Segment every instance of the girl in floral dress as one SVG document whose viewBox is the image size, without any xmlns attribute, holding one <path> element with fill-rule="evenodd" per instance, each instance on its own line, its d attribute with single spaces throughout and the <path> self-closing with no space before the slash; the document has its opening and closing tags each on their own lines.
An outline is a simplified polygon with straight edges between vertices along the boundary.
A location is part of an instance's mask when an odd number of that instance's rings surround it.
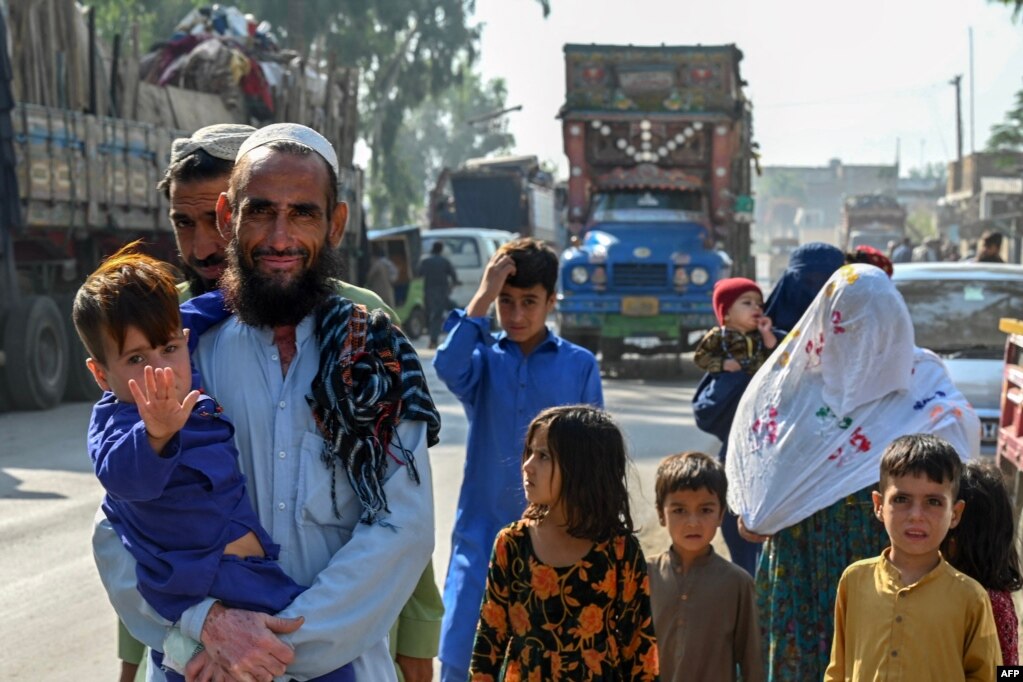
<svg viewBox="0 0 1023 682">
<path fill-rule="evenodd" d="M 528 506 L 523 519 L 502 529 L 495 542 L 470 667 L 472 682 L 584 680 L 658 680 L 658 663 L 645 559 L 633 531 L 626 480 L 627 459 L 621 432 L 607 414 L 588 405 L 550 408 L 536 416 L 528 430 L 521 464 Z"/>
<path fill-rule="evenodd" d="M 1015 528 L 1012 503 L 1000 471 L 992 465 L 971 460 L 964 468 L 958 496 L 966 503 L 959 525 L 950 531 L 941 552 L 953 567 L 978 581 L 987 591 L 991 601 L 1004 665 L 1018 665 L 1018 621 L 1011 593 L 1023 588 L 1023 574 L 1015 541 Z"/>
</svg>

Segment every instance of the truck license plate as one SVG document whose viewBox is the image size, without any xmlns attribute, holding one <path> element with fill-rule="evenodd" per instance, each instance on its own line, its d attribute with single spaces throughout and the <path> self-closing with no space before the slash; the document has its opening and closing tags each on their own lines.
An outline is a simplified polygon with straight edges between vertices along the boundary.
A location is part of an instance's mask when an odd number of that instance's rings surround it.
<svg viewBox="0 0 1023 682">
<path fill-rule="evenodd" d="M 623 297 L 621 305 L 621 311 L 622 315 L 635 317 L 654 316 L 659 313 L 659 300 L 655 297 Z"/>
</svg>

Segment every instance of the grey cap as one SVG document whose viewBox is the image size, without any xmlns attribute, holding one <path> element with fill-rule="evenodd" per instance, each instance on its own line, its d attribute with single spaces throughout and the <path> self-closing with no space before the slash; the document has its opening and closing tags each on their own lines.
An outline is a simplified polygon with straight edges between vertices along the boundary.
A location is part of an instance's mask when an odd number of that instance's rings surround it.
<svg viewBox="0 0 1023 682">
<path fill-rule="evenodd" d="M 198 129 L 189 137 L 175 139 L 172 144 L 170 161 L 172 165 L 201 149 L 212 156 L 223 160 L 234 161 L 243 142 L 257 130 L 253 126 L 238 124 L 215 124 Z"/>
<path fill-rule="evenodd" d="M 319 133 L 306 126 L 293 123 L 277 123 L 258 129 L 243 142 L 237 153 L 236 161 L 241 160 L 246 154 L 259 147 L 277 141 L 287 141 L 297 143 L 307 147 L 319 154 L 327 163 L 334 172 L 335 177 L 339 177 L 339 166 L 337 156 L 330 142 Z"/>
</svg>

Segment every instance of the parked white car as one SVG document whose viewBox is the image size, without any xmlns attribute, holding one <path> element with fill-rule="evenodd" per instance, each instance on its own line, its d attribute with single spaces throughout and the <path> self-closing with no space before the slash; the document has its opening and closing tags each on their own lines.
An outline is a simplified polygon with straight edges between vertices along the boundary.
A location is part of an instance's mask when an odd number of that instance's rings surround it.
<svg viewBox="0 0 1023 682">
<path fill-rule="evenodd" d="M 895 265 L 893 280 L 905 300 L 913 320 L 916 345 L 933 351 L 943 358 L 953 381 L 975 408 L 982 424 L 982 452 L 994 455 L 999 423 L 1004 350 L 1007 335 L 997 329 L 1000 317 L 1023 317 L 1023 266 L 1016 265 L 964 262 L 963 263 L 907 263 Z"/>
<path fill-rule="evenodd" d="M 432 252 L 433 243 L 439 239 L 445 243 L 443 255 L 450 260 L 456 271 L 460 284 L 453 289 L 450 297 L 458 307 L 466 307 L 479 286 L 486 266 L 492 256 L 501 245 L 518 237 L 516 233 L 500 230 L 481 228 L 439 228 L 422 232 L 423 245 L 422 252 L 425 257 Z"/>
</svg>

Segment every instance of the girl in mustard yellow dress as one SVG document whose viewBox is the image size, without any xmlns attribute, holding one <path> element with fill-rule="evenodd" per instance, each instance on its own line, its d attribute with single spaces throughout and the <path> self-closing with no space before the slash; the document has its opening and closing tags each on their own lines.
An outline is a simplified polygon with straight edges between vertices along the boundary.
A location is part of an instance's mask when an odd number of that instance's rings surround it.
<svg viewBox="0 0 1023 682">
<path fill-rule="evenodd" d="M 470 667 L 472 682 L 555 680 L 606 680 L 657 681 L 658 661 L 651 611 L 645 559 L 633 531 L 626 480 L 627 459 L 621 432 L 607 414 L 588 405 L 550 408 L 536 416 L 528 429 L 521 467 L 528 506 L 523 519 L 502 529 L 495 542 Z"/>
</svg>

